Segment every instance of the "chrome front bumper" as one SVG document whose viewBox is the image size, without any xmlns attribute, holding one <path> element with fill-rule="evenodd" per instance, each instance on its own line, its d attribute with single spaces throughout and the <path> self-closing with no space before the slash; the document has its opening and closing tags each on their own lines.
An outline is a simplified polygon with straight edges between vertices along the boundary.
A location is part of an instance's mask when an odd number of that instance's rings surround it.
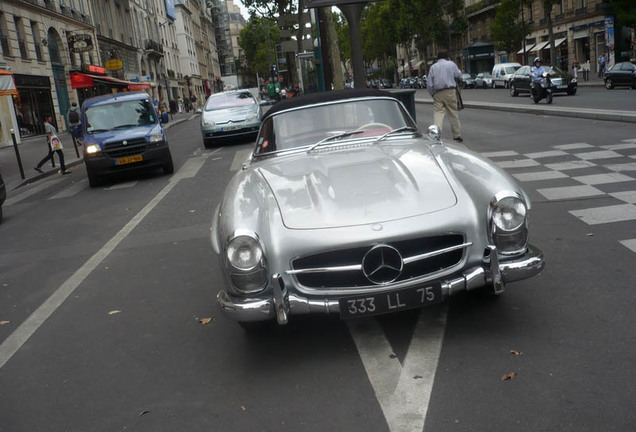
<svg viewBox="0 0 636 432">
<path fill-rule="evenodd" d="M 272 291 L 268 298 L 248 298 L 233 296 L 222 290 L 217 294 L 217 302 L 221 309 L 231 318 L 240 322 L 276 320 L 279 324 L 286 324 L 288 315 L 339 313 L 339 298 L 307 298 L 295 293 L 289 293 L 285 291 L 280 276 L 275 274 Z M 461 275 L 451 279 L 441 281 L 443 298 L 446 298 L 459 292 L 471 290 L 482 287 L 491 286 L 495 294 L 503 293 L 505 284 L 511 282 L 529 278 L 539 273 L 545 267 L 545 259 L 542 251 L 530 244 L 526 253 L 520 258 L 509 261 L 498 261 L 495 247 L 489 247 L 490 253 L 482 265 L 464 271 Z"/>
</svg>

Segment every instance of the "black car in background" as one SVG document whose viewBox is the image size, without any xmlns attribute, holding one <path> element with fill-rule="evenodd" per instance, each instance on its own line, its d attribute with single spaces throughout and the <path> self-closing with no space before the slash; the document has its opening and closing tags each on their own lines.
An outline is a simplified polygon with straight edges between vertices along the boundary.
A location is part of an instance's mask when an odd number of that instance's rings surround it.
<svg viewBox="0 0 636 432">
<path fill-rule="evenodd" d="M 0 224 L 2 221 L 3 216 L 2 209 L 2 205 L 4 202 L 6 198 L 6 188 L 2 177 L 0 173 Z"/>
<path fill-rule="evenodd" d="M 634 89 L 636 89 L 636 65 L 630 62 L 621 62 L 614 65 L 606 72 L 604 80 L 606 89 L 611 89 L 617 86 L 630 86 Z"/>
<path fill-rule="evenodd" d="M 544 66 L 544 68 L 550 75 L 550 79 L 553 85 L 553 93 L 566 93 L 569 95 L 574 95 L 577 90 L 577 79 L 556 67 Z M 530 74 L 531 70 L 531 66 L 523 66 L 514 73 L 511 78 L 509 87 L 511 96 L 518 96 L 519 93 L 531 93 L 531 78 Z"/>
</svg>

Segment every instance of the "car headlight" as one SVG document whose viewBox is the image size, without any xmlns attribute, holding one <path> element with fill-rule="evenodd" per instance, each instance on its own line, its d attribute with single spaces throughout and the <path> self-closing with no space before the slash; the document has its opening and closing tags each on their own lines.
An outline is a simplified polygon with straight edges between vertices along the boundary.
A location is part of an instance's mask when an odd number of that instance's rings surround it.
<svg viewBox="0 0 636 432">
<path fill-rule="evenodd" d="M 258 113 L 254 112 L 256 113 L 249 114 L 246 118 L 246 121 L 250 121 L 254 120 L 258 117 Z"/>
<path fill-rule="evenodd" d="M 573 83 L 577 83 L 577 78 L 572 78 L 570 82 Z"/>
<path fill-rule="evenodd" d="M 213 120 L 209 119 L 203 118 L 201 124 L 204 126 L 214 127 L 215 126 L 215 122 Z"/>
<path fill-rule="evenodd" d="M 228 243 L 226 249 L 226 258 L 230 268 L 230 279 L 235 292 L 243 295 L 256 293 L 263 290 L 267 285 L 267 280 L 266 262 L 261 244 L 255 234 L 237 234 Z"/>
<path fill-rule="evenodd" d="M 157 135 L 152 135 L 148 138 L 151 143 L 155 143 L 163 141 L 164 139 L 163 135 L 159 134 Z"/>
<path fill-rule="evenodd" d="M 97 144 L 90 144 L 85 146 L 85 150 L 86 154 L 90 154 L 88 155 L 99 153 L 101 150 L 100 146 Z"/>
<path fill-rule="evenodd" d="M 513 192 L 505 192 L 497 195 L 491 200 L 489 212 L 490 216 L 490 238 L 497 248 L 499 252 L 505 255 L 516 254 L 525 251 L 527 244 L 528 235 L 527 222 L 527 209 L 525 201 L 517 194 Z"/>
</svg>

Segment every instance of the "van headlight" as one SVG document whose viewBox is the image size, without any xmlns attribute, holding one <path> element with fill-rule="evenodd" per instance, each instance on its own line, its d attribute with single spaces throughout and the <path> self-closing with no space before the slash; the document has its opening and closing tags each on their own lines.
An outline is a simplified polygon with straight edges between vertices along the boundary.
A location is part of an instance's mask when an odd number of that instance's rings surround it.
<svg viewBox="0 0 636 432">
<path fill-rule="evenodd" d="M 252 233 L 238 233 L 229 240 L 226 249 L 226 258 L 229 268 L 231 282 L 235 292 L 243 295 L 256 293 L 263 290 L 267 285 L 267 275 L 266 262 L 261 244 L 257 235 Z"/>
<path fill-rule="evenodd" d="M 164 141 L 164 139 L 163 135 L 159 134 L 157 135 L 151 135 L 149 138 L 150 143 L 157 143 L 163 141 Z"/>
<path fill-rule="evenodd" d="M 97 153 L 101 152 L 101 147 L 97 144 L 90 144 L 85 146 L 85 150 L 86 154 L 92 155 Z"/>
<path fill-rule="evenodd" d="M 491 240 L 497 248 L 500 254 L 511 255 L 524 252 L 527 246 L 528 234 L 528 226 L 527 209 L 525 201 L 515 192 L 504 192 L 497 195 L 491 200 L 489 210 L 490 230 L 489 234 Z"/>
</svg>

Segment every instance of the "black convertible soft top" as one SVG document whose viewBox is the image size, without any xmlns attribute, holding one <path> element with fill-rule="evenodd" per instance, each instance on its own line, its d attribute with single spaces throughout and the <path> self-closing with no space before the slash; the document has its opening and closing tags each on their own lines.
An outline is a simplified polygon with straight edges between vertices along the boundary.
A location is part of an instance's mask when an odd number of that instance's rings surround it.
<svg viewBox="0 0 636 432">
<path fill-rule="evenodd" d="M 308 105 L 341 100 L 352 98 L 367 97 L 386 97 L 395 98 L 390 92 L 373 89 L 346 89 L 331 91 L 307 94 L 283 100 L 277 103 L 264 114 L 263 119 L 270 117 L 276 113 L 284 110 L 296 108 Z"/>
</svg>

